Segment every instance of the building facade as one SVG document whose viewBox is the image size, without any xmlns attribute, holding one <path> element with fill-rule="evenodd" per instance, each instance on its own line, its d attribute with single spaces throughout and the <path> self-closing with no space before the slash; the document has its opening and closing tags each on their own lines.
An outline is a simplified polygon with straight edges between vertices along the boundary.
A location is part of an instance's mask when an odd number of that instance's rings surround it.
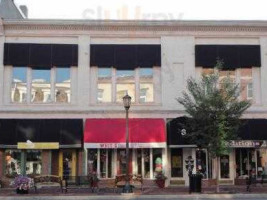
<svg viewBox="0 0 267 200">
<path fill-rule="evenodd" d="M 195 170 L 201 171 L 206 178 L 215 178 L 215 162 L 209 156 L 205 149 L 200 150 L 185 141 L 176 122 L 183 119 L 185 113 L 183 108 L 176 100 L 186 88 L 186 80 L 190 77 L 200 78 L 202 73 L 209 73 L 213 71 L 215 61 L 218 56 L 224 59 L 226 67 L 220 73 L 221 78 L 228 75 L 243 87 L 240 99 L 249 99 L 254 103 L 242 117 L 249 121 L 239 141 L 232 141 L 232 151 L 221 158 L 220 179 L 222 184 L 240 184 L 251 170 L 259 176 L 266 169 L 267 159 L 264 129 L 267 117 L 267 74 L 267 23 L 255 21 L 103 21 L 56 20 L 5 20 L 0 21 L 0 178 L 8 180 L 18 174 L 36 175 L 41 174 L 53 174 L 63 176 L 71 176 L 84 175 L 94 172 L 103 180 L 113 179 L 117 174 L 125 173 L 126 168 L 125 153 L 125 111 L 121 99 L 127 92 L 132 98 L 129 126 L 130 136 L 130 173 L 141 174 L 147 181 L 152 181 L 158 172 L 163 171 L 168 178 L 166 184 L 177 185 L 188 185 L 188 179 L 184 160 L 191 154 L 195 161 Z"/>
</svg>

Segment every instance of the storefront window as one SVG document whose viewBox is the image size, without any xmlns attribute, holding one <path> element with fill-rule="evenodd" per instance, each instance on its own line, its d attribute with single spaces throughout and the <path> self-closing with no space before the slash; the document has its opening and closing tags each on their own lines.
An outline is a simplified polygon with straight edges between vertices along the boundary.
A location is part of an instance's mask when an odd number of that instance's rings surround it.
<svg viewBox="0 0 267 200">
<path fill-rule="evenodd" d="M 183 177 L 183 153 L 182 149 L 176 148 L 172 148 L 171 151 L 171 177 Z"/>
<path fill-rule="evenodd" d="M 229 166 L 230 168 L 229 161 L 229 155 L 223 155 L 225 156 L 221 156 L 220 159 L 220 164 L 221 178 L 230 178 L 230 170 Z"/>
<path fill-rule="evenodd" d="M 202 174 L 203 176 L 203 178 L 207 178 L 207 154 L 205 150 L 198 149 L 196 152 L 196 168 L 197 172 Z"/>
<path fill-rule="evenodd" d="M 144 178 L 150 178 L 150 149 L 143 149 L 144 163 Z"/>
<path fill-rule="evenodd" d="M 55 94 L 56 102 L 61 103 L 68 103 L 70 102 L 71 90 L 70 91 L 71 86 L 70 73 L 70 69 L 69 67 L 63 68 L 64 67 L 60 68 L 56 68 L 56 79 L 55 90 Z"/>
<path fill-rule="evenodd" d="M 256 175 L 256 165 L 255 150 L 251 149 L 247 149 L 241 148 L 240 149 L 236 149 L 236 177 L 241 178 L 245 178 L 250 175 Z"/>
<path fill-rule="evenodd" d="M 101 149 L 100 152 L 100 177 L 102 178 L 106 178 L 107 172 L 107 153 L 106 149 Z"/>
<path fill-rule="evenodd" d="M 32 78 L 31 98 L 32 96 L 31 101 L 35 103 L 46 103 L 51 102 L 51 69 L 33 68 L 32 71 Z"/>
<path fill-rule="evenodd" d="M 19 150 L 9 150 L 5 152 L 5 175 L 8 177 L 14 177 L 21 174 L 21 151 Z"/>
<path fill-rule="evenodd" d="M 89 150 L 88 151 L 88 174 L 97 173 L 97 149 L 91 149 Z"/>
<path fill-rule="evenodd" d="M 257 176 L 259 177 L 264 174 L 267 174 L 267 150 L 265 149 L 259 149 L 255 152 L 257 152 Z"/>
<path fill-rule="evenodd" d="M 11 94 L 11 100 L 12 102 L 21 103 L 25 103 L 27 99 L 27 67 L 13 67 L 12 87 Z"/>
<path fill-rule="evenodd" d="M 141 149 L 137 149 L 136 153 L 137 155 L 137 173 L 138 175 L 142 175 L 142 150 Z"/>
<path fill-rule="evenodd" d="M 162 172 L 163 168 L 162 167 L 162 149 L 153 149 L 153 164 L 154 178 L 158 173 Z"/>
<path fill-rule="evenodd" d="M 26 174 L 29 175 L 40 175 L 42 170 L 42 164 L 41 155 L 41 151 L 37 150 L 27 150 L 26 153 Z"/>
<path fill-rule="evenodd" d="M 113 150 L 112 149 L 108 149 L 107 151 L 108 157 L 108 178 L 113 178 L 114 177 L 113 168 Z"/>
<path fill-rule="evenodd" d="M 70 175 L 71 177 L 72 171 L 72 151 L 63 151 L 63 176 L 65 180 L 69 178 Z"/>
</svg>

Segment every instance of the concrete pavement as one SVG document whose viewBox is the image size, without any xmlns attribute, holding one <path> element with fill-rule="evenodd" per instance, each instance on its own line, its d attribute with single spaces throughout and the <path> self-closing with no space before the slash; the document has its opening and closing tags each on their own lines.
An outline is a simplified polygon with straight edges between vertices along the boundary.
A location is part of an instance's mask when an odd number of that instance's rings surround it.
<svg viewBox="0 0 267 200">
<path fill-rule="evenodd" d="M 267 200 L 267 194 L 193 194 L 191 195 L 112 195 L 106 196 L 108 195 L 99 196 L 101 195 L 91 196 L 22 196 L 24 195 L 18 196 L 12 196 L 0 197 L 0 200 L 17 200 L 15 199 L 22 200 L 149 200 L 160 199 L 175 200 L 179 199 L 196 200 L 205 200 L 216 199 L 220 200 L 230 199 L 228 200 L 235 199 L 235 200 L 248 199 Z"/>
</svg>

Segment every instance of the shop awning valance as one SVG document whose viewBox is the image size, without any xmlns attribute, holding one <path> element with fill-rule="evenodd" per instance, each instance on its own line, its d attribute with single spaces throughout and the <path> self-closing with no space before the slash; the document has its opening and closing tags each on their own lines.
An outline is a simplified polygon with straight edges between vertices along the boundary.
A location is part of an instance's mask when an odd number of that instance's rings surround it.
<svg viewBox="0 0 267 200">
<path fill-rule="evenodd" d="M 103 44 L 99 45 L 90 45 L 90 66 L 107 67 L 115 67 L 118 69 L 133 69 L 137 67 L 148 68 L 155 66 L 161 66 L 161 45 L 114 45 Z"/>
<path fill-rule="evenodd" d="M 225 69 L 245 68 L 252 67 L 260 67 L 261 65 L 261 59 L 260 46 L 258 45 L 196 45 L 195 48 L 195 66 L 199 66 L 207 68 L 208 67 L 214 67 L 218 58 L 222 60 L 223 60 Z"/>
<path fill-rule="evenodd" d="M 84 136 L 84 148 L 125 148 L 126 134 L 126 124 L 125 119 L 87 119 L 86 122 Z M 163 119 L 129 119 L 129 142 L 130 148 L 164 148 L 166 145 L 165 124 Z"/>
<path fill-rule="evenodd" d="M 261 144 L 261 146 L 267 142 L 267 136 L 266 132 L 267 128 L 267 119 L 241 119 L 241 125 L 237 134 L 237 139 L 234 141 L 228 141 L 230 142 L 230 146 L 235 147 L 250 147 L 257 146 L 257 144 Z M 188 123 L 188 118 L 186 117 L 181 117 L 173 119 L 167 123 L 167 129 L 168 145 L 171 146 L 191 146 L 194 144 L 191 144 L 187 137 L 183 136 L 182 129 L 185 127 L 191 127 Z M 190 134 L 187 130 L 186 134 Z"/>
<path fill-rule="evenodd" d="M 56 66 L 63 67 L 78 66 L 78 45 L 70 44 L 41 44 L 19 43 L 5 43 L 4 48 L 4 65 L 20 66 L 43 67 L 49 67 Z"/>
<path fill-rule="evenodd" d="M 82 148 L 83 123 L 83 119 L 0 119 L 0 148 L 16 148 L 18 143 L 25 143 L 28 141 L 39 143 L 59 143 L 60 148 Z"/>
</svg>

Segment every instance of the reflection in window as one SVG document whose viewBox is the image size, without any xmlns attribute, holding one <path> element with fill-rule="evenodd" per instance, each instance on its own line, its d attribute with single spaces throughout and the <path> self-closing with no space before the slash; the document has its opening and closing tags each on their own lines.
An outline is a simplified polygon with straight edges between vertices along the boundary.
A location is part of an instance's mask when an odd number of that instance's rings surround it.
<svg viewBox="0 0 267 200">
<path fill-rule="evenodd" d="M 18 103 L 22 103 L 26 102 L 27 92 L 27 67 L 13 67 L 12 87 L 11 94 L 11 101 L 14 102 Z"/>
<path fill-rule="evenodd" d="M 162 172 L 162 149 L 153 149 L 153 164 L 154 178 L 158 173 Z"/>
<path fill-rule="evenodd" d="M 98 83 L 98 94 L 97 98 L 98 102 L 103 102 L 103 103 L 107 102 L 111 102 L 112 100 L 111 91 L 112 93 L 112 87 L 111 83 Z"/>
<path fill-rule="evenodd" d="M 198 149 L 196 152 L 196 168 L 197 172 L 203 175 L 203 178 L 207 178 L 207 156 L 206 151 L 202 150 L 203 149 Z"/>
<path fill-rule="evenodd" d="M 28 150 L 26 153 L 26 175 L 40 175 L 42 170 L 42 164 L 41 155 L 41 151 L 37 150 Z"/>
<path fill-rule="evenodd" d="M 171 151 L 171 177 L 183 177 L 183 153 L 182 149 L 178 148 L 172 148 Z"/>
<path fill-rule="evenodd" d="M 150 149 L 143 149 L 144 163 L 144 178 L 150 178 Z"/>
<path fill-rule="evenodd" d="M 135 71 L 133 70 L 117 70 L 116 73 L 116 102 L 122 102 L 122 98 L 128 93 L 128 95 L 132 97 L 132 102 L 135 102 L 135 76 L 134 78 Z"/>
<path fill-rule="evenodd" d="M 56 75 L 55 92 L 56 102 L 63 103 L 68 103 L 70 102 L 71 90 L 70 91 L 71 86 L 70 73 L 70 68 L 56 68 Z"/>
<path fill-rule="evenodd" d="M 31 93 L 32 97 L 32 102 L 37 103 L 44 103 L 51 102 L 51 84 L 50 79 L 51 73 L 51 69 L 45 69 L 37 68 L 33 68 L 32 71 L 32 89 Z"/>
<path fill-rule="evenodd" d="M 252 99 L 253 97 L 253 93 L 252 76 L 252 69 L 250 68 L 243 68 L 241 69 L 240 70 L 241 77 L 240 79 L 241 95 L 241 99 L 243 100 Z"/>
<path fill-rule="evenodd" d="M 229 161 L 229 155 L 223 155 L 225 156 L 221 156 L 220 159 L 220 168 L 221 178 L 230 178 L 230 174 Z"/>
<path fill-rule="evenodd" d="M 8 177 L 14 177 L 21 174 L 21 151 L 17 150 L 7 150 L 5 156 L 5 175 Z"/>
<path fill-rule="evenodd" d="M 111 102 L 112 100 L 112 68 L 99 68 L 98 71 L 98 89 L 97 100 L 100 104 L 102 102 L 104 103 Z"/>
<path fill-rule="evenodd" d="M 154 96 L 153 83 L 141 83 L 140 86 L 140 97 L 139 99 L 140 103 L 151 102 L 153 102 Z"/>
<path fill-rule="evenodd" d="M 88 174 L 96 173 L 97 171 L 97 149 L 91 149 L 89 150 L 88 151 L 88 167 L 87 165 L 88 170 Z"/>
<path fill-rule="evenodd" d="M 116 101 L 118 102 L 122 102 L 122 98 L 127 94 L 132 97 L 132 102 L 135 102 L 135 84 L 133 83 L 131 84 L 117 84 L 116 89 L 117 92 L 116 97 Z"/>
</svg>

